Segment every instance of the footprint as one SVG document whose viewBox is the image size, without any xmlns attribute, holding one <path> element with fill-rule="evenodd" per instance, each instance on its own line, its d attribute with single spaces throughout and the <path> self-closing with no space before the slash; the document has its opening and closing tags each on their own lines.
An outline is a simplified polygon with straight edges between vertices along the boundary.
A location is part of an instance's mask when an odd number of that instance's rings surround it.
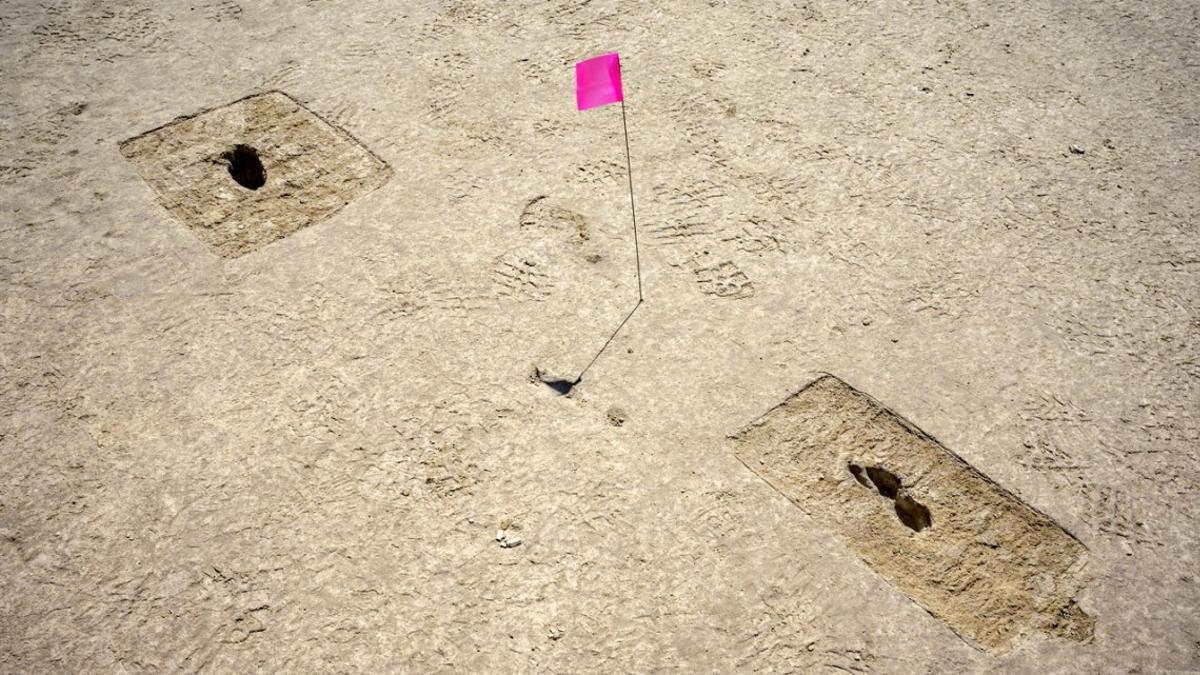
<svg viewBox="0 0 1200 675">
<path fill-rule="evenodd" d="M 533 198 L 527 202 L 520 215 L 518 221 L 521 228 L 537 227 L 547 229 L 562 233 L 568 241 L 574 244 L 581 244 L 590 238 L 587 219 L 583 215 L 571 210 L 554 205 L 546 195 L 541 195 Z"/>
<path fill-rule="evenodd" d="M 912 498 L 903 487 L 901 478 L 881 467 L 870 466 L 864 467 L 854 463 L 848 463 L 848 469 L 858 483 L 866 487 L 875 489 L 881 496 L 894 501 L 894 509 L 899 520 L 910 529 L 918 532 L 932 526 L 932 519 L 929 509 Z"/>
<path fill-rule="evenodd" d="M 753 283 L 746 274 L 731 261 L 725 261 L 709 266 L 697 266 L 692 269 L 702 292 L 723 299 L 739 299 L 752 297 L 755 291 Z"/>
</svg>

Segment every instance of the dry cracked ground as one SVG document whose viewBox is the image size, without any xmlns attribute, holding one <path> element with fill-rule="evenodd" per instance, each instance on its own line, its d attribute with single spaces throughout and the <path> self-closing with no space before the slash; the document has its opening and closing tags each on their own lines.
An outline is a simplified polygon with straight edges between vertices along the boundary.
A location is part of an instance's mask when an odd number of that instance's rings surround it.
<svg viewBox="0 0 1200 675">
<path fill-rule="evenodd" d="M 0 672 L 1194 672 L 1199 670 L 1200 368 L 1200 6 L 1191 0 L 633 2 L 9 0 L 0 10 Z M 614 49 L 622 56 L 646 301 L 568 397 L 530 378 L 533 371 L 573 378 L 637 300 L 620 106 L 575 111 L 572 63 Z"/>
</svg>

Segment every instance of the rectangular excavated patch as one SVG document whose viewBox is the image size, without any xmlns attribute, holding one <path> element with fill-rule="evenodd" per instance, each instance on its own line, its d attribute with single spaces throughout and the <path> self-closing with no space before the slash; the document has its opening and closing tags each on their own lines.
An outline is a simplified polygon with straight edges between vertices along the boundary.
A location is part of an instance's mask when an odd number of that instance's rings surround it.
<svg viewBox="0 0 1200 675">
<path fill-rule="evenodd" d="M 907 421 L 833 376 L 821 377 L 732 437 L 740 460 L 820 524 L 836 533 L 873 569 L 957 633 L 989 648 L 1005 647 L 1020 634 L 1036 629 L 1077 640 L 1091 639 L 1094 620 L 1075 605 L 1074 597 L 1084 584 L 1085 547 L 1051 519 L 1015 497 Z"/>
<path fill-rule="evenodd" d="M 177 120 L 121 143 L 120 150 L 157 194 L 164 207 L 224 257 L 238 257 L 329 216 L 354 199 L 384 184 L 391 174 L 387 165 L 353 138 L 334 127 L 282 92 L 267 92 Z"/>
</svg>

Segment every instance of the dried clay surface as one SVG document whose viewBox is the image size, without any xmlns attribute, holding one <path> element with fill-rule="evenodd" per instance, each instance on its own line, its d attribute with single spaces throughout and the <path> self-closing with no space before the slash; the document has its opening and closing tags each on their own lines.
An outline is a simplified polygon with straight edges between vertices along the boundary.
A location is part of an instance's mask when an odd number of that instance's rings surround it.
<svg viewBox="0 0 1200 675">
<path fill-rule="evenodd" d="M 1072 598 L 1083 585 L 1082 569 L 1086 553 L 1081 543 L 1048 518 L 992 482 L 934 440 L 869 398 L 832 376 L 825 376 L 780 404 L 735 437 L 738 458 L 811 516 L 815 524 L 841 536 L 870 566 L 955 630 L 989 647 L 1006 647 L 1018 633 L 1036 627 L 1079 640 L 1091 639 L 1093 619 L 1079 611 Z"/>
<path fill-rule="evenodd" d="M 0 672 L 845 673 L 1187 672 L 1200 670 L 1200 235 L 1199 8 L 1194 0 L 567 1 L 393 0 L 10 0 L 0 3 Z M 1074 570 L 1018 583 L 1032 608 L 993 635 L 969 632 L 855 548 L 846 530 L 864 518 L 907 542 L 937 541 L 943 527 L 981 511 L 949 513 L 899 455 L 856 455 L 865 484 L 846 466 L 829 474 L 848 498 L 845 524 L 813 516 L 739 461 L 732 435 L 826 371 L 884 403 L 1087 549 L 1077 593 Z M 573 63 L 611 50 L 621 53 L 645 303 L 566 397 L 529 375 L 574 379 L 635 304 L 637 293 L 621 105 L 576 110 Z M 1071 596 L 1079 612 L 1050 627 L 1051 603 Z M 1093 620 L 1091 640 L 1064 634 L 1085 616 Z M 1029 512 L 1005 500 L 992 514 Z"/>
<path fill-rule="evenodd" d="M 333 127 L 280 91 L 248 97 L 222 107 L 180 119 L 122 143 L 120 150 L 158 194 L 162 205 L 224 257 L 238 257 L 331 215 L 353 199 L 380 186 L 391 173 L 384 163 L 353 139 Z"/>
</svg>

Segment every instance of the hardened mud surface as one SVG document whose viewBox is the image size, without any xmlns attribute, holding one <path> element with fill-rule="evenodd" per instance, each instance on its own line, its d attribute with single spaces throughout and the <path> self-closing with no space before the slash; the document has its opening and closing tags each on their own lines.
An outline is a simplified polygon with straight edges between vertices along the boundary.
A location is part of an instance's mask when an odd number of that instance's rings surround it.
<svg viewBox="0 0 1200 675">
<path fill-rule="evenodd" d="M 267 92 L 176 121 L 121 143 L 121 151 L 155 192 L 164 207 L 224 257 L 239 257 L 332 215 L 354 199 L 382 185 L 391 174 L 387 165 L 353 138 L 335 128 L 282 92 Z"/>
<path fill-rule="evenodd" d="M 1078 611 L 1073 599 L 1084 583 L 1085 547 L 1061 527 L 990 480 L 927 435 L 881 405 L 832 376 L 824 376 L 774 408 L 735 437 L 738 458 L 810 516 L 817 526 L 829 529 L 861 556 L 874 570 L 959 633 L 988 647 L 1003 647 L 1021 632 L 1043 628 L 1077 639 L 1090 639 L 1094 620 Z"/>
</svg>

